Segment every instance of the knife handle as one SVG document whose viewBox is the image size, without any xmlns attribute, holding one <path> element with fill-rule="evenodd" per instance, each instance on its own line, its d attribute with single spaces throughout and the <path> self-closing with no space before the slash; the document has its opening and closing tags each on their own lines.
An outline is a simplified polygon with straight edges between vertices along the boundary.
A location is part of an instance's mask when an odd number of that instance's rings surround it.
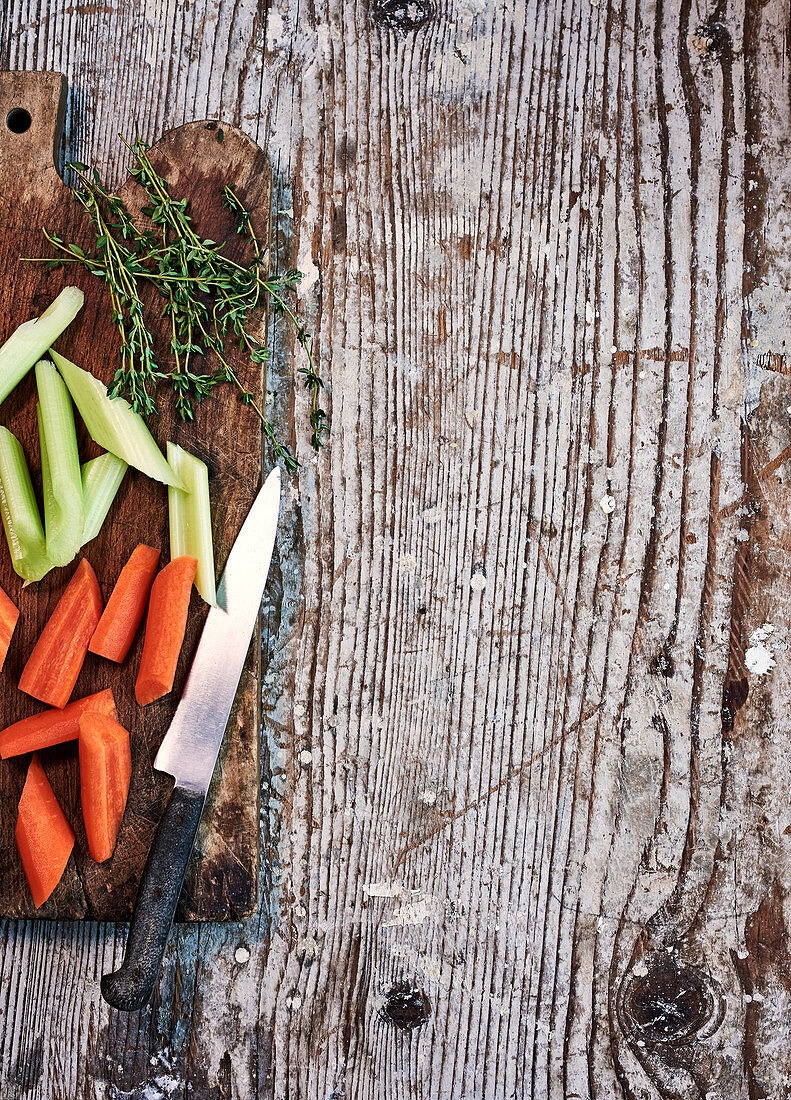
<svg viewBox="0 0 791 1100">
<path fill-rule="evenodd" d="M 103 975 L 101 982 L 102 995 L 111 1006 L 124 1011 L 138 1010 L 148 1003 L 161 968 L 163 956 L 203 808 L 206 795 L 175 786 L 153 841 L 137 893 L 122 965 L 117 971 Z"/>
</svg>

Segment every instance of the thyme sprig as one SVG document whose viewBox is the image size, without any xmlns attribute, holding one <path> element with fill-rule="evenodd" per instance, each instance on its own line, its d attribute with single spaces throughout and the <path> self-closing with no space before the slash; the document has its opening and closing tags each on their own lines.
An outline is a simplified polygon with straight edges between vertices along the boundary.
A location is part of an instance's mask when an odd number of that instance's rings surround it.
<svg viewBox="0 0 791 1100">
<path fill-rule="evenodd" d="M 304 351 L 307 363 L 298 369 L 311 398 L 311 443 L 317 450 L 329 432 L 328 417 L 320 402 L 324 384 L 316 369 L 309 334 L 290 302 L 302 274 L 293 268 L 281 276 L 265 276 L 266 257 L 246 209 L 232 186 L 223 187 L 223 203 L 232 212 L 238 233 L 249 243 L 253 260 L 241 265 L 223 253 L 223 246 L 195 232 L 187 199 L 177 199 L 150 161 L 148 146 L 139 139 L 127 144 L 136 159 L 130 173 L 145 191 L 147 202 L 141 211 L 148 225 L 138 226 L 121 198 L 103 188 L 98 173 L 79 163 L 69 164 L 81 184 L 75 192 L 95 231 L 94 247 L 88 251 L 45 230 L 45 238 L 61 255 L 45 260 L 49 268 L 73 262 L 105 280 L 121 342 L 121 363 L 110 387 L 109 394 L 127 397 L 136 411 L 146 416 L 156 412 L 156 383 L 165 379 L 174 391 L 177 413 L 183 420 L 194 419 L 193 403 L 200 402 L 218 383 L 229 382 L 238 389 L 240 399 L 257 413 L 276 456 L 292 471 L 298 465 L 287 446 L 279 442 L 269 421 L 230 363 L 225 343 L 234 339 L 255 365 L 268 359 L 268 350 L 252 332 L 252 317 L 268 298 L 273 312 L 285 317 L 294 328 L 296 339 Z M 145 284 L 153 285 L 163 300 L 162 316 L 170 319 L 171 368 L 166 370 L 157 362 L 153 338 L 147 323 L 141 291 Z M 208 370 L 206 358 L 210 353 L 221 366 Z"/>
</svg>

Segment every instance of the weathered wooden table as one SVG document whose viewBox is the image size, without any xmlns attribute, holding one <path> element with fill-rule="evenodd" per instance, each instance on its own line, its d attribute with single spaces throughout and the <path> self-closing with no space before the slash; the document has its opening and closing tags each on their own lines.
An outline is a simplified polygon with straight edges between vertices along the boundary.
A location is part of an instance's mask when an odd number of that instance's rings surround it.
<svg viewBox="0 0 791 1100">
<path fill-rule="evenodd" d="M 0 929 L 0 1093 L 4 1100 L 231 1098 L 421 1100 L 648 1098 L 779 1100 L 791 1095 L 791 468 L 791 111 L 787 1 L 550 0 L 325 0 L 321 3 L 175 0 L 9 0 L 2 15 L 2 67 L 64 70 L 71 82 L 64 157 L 95 163 L 115 182 L 127 168 L 118 132 L 151 138 L 189 118 L 224 117 L 266 144 L 274 166 L 278 261 L 304 271 L 303 300 L 332 390 L 333 446 L 316 461 L 305 434 L 305 394 L 292 395 L 293 350 L 275 326 L 271 406 L 305 464 L 290 484 L 265 613 L 264 847 L 260 913 L 247 924 L 177 928 L 152 1008 L 128 1017 L 106 1009 L 96 979 L 121 958 L 123 927 L 8 923 Z"/>
</svg>

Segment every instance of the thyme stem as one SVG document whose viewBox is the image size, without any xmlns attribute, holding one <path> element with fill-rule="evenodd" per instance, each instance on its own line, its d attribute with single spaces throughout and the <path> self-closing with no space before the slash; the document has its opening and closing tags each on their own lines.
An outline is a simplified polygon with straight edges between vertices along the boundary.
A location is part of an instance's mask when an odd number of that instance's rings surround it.
<svg viewBox="0 0 791 1100">
<path fill-rule="evenodd" d="M 43 235 L 59 255 L 44 261 L 51 267 L 74 262 L 106 282 L 121 343 L 121 361 L 109 393 L 127 397 L 136 411 L 148 416 L 156 411 L 155 394 L 157 383 L 164 378 L 174 391 L 177 411 L 182 420 L 194 418 L 193 404 L 200 401 L 219 383 L 226 382 L 236 386 L 241 400 L 255 411 L 276 454 L 290 470 L 298 465 L 288 447 L 279 441 L 265 414 L 228 359 L 226 342 L 234 338 L 255 365 L 268 359 L 268 351 L 251 330 L 252 318 L 265 296 L 294 329 L 297 341 L 305 353 L 307 365 L 297 368 L 310 392 L 311 444 L 318 450 L 329 431 L 328 417 L 319 400 L 324 384 L 316 369 L 310 339 L 290 299 L 301 276 L 295 269 L 280 277 L 263 277 L 264 255 L 249 214 L 232 187 L 223 187 L 223 202 L 235 218 L 237 231 L 249 244 L 253 259 L 246 265 L 230 259 L 216 242 L 200 237 L 194 229 L 187 199 L 176 199 L 149 159 L 148 148 L 138 137 L 133 143 L 121 138 L 136 158 L 131 174 L 145 191 L 147 202 L 141 212 L 153 228 L 137 226 L 121 198 L 102 187 L 97 171 L 72 163 L 82 188 L 75 192 L 95 231 L 94 247 L 89 252 L 45 230 Z M 169 318 L 171 368 L 163 371 L 155 359 L 153 338 L 145 317 L 141 291 L 143 284 L 152 285 L 163 300 L 162 315 Z M 208 369 L 203 362 L 208 355 L 215 355 L 221 369 Z"/>
</svg>

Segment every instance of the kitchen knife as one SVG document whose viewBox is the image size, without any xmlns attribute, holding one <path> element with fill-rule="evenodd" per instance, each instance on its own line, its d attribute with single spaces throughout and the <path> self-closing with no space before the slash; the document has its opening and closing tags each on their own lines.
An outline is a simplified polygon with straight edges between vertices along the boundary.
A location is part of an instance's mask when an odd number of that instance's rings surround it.
<svg viewBox="0 0 791 1100">
<path fill-rule="evenodd" d="M 175 777 L 175 785 L 153 841 L 137 893 L 122 967 L 102 977 L 101 986 L 103 997 L 113 1007 L 127 1011 L 139 1010 L 149 1001 L 160 967 L 202 811 L 260 608 L 274 544 L 280 501 L 280 469 L 275 467 L 260 490 L 233 545 L 217 593 L 217 605 L 209 612 L 180 702 L 155 759 L 154 767 Z"/>
</svg>

